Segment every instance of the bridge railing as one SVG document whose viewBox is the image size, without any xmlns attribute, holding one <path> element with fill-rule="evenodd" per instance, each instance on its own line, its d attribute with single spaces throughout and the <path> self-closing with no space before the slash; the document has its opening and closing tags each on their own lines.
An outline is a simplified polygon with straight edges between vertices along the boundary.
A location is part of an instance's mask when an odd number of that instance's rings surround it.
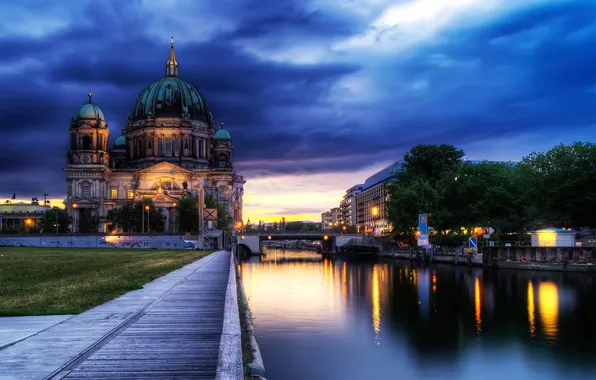
<svg viewBox="0 0 596 380">
<path fill-rule="evenodd" d="M 251 232 L 240 234 L 247 236 L 307 236 L 343 236 L 341 235 L 350 236 L 364 236 L 363 234 L 353 233 L 331 232 L 300 232 L 290 231 L 284 232 L 276 231 L 274 232 L 265 232 L 255 233 Z"/>
</svg>

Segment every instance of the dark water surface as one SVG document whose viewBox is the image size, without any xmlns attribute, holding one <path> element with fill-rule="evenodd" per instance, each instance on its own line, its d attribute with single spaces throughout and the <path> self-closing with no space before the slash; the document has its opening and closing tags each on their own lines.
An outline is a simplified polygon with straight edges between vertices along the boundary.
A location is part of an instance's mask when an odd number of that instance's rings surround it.
<svg viewBox="0 0 596 380">
<path fill-rule="evenodd" d="M 312 251 L 270 251 L 265 258 L 254 257 L 241 264 L 243 282 L 255 320 L 257 335 L 269 380 L 344 379 L 500 379 L 566 379 L 596 379 L 596 276 L 577 273 L 540 273 L 510 270 L 494 271 L 441 264 L 428 265 L 403 261 L 355 262 L 323 258 Z"/>
</svg>

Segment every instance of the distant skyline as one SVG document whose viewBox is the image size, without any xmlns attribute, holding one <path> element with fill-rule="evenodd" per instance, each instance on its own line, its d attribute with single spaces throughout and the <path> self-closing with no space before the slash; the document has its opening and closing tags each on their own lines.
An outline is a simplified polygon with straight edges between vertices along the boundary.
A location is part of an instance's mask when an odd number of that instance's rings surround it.
<svg viewBox="0 0 596 380">
<path fill-rule="evenodd" d="M 114 140 L 142 88 L 164 75 L 170 36 L 174 35 L 181 77 L 196 85 L 208 100 L 218 122 L 224 122 L 233 137 L 235 170 L 246 177 L 244 219 L 272 221 L 285 220 L 319 220 L 322 212 L 338 205 L 346 189 L 400 158 L 412 145 L 443 143 L 457 145 L 472 160 L 518 160 L 533 151 L 546 151 L 556 144 L 596 140 L 596 0 L 529 0 L 525 1 L 479 0 L 371 0 L 334 2 L 286 0 L 153 1 L 143 0 L 119 1 L 83 0 L 54 2 L 25 0 L 0 3 L 0 164 L 0 202 L 16 193 L 19 201 L 49 193 L 53 202 L 62 200 L 66 194 L 65 167 L 69 122 L 92 89 L 94 102 L 103 110 Z"/>
</svg>

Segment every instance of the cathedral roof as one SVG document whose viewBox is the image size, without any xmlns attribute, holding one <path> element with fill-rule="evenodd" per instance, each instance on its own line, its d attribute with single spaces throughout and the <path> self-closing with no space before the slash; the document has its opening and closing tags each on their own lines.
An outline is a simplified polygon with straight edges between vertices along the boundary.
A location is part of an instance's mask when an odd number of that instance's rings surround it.
<svg viewBox="0 0 596 380">
<path fill-rule="evenodd" d="M 213 139 L 213 140 L 226 141 L 231 141 L 231 136 L 228 131 L 226 131 L 223 127 L 223 123 L 221 123 L 221 129 L 220 129 L 214 134 Z"/>
<path fill-rule="evenodd" d="M 83 104 L 78 110 L 76 116 L 76 120 L 98 120 L 105 121 L 104 115 L 100 108 L 91 102 L 92 93 L 90 91 L 88 95 L 89 98 L 88 103 Z"/>
<path fill-rule="evenodd" d="M 140 93 L 131 113 L 132 121 L 141 120 L 147 118 L 172 117 L 184 118 L 194 120 L 200 120 L 212 125 L 213 123 L 213 117 L 208 104 L 205 98 L 198 90 L 195 86 L 184 80 L 179 77 L 178 70 L 179 66 L 174 53 L 174 45 L 172 40 L 169 59 L 166 63 L 166 75 L 150 84 Z"/>
<path fill-rule="evenodd" d="M 126 137 L 123 135 L 117 137 L 113 144 L 113 148 L 116 149 L 125 149 L 126 147 Z"/>
</svg>

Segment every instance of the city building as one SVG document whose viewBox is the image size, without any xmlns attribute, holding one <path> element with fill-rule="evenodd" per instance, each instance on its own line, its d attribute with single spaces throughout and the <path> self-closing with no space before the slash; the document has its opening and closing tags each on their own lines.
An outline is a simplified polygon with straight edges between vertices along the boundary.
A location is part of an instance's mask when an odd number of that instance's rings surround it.
<svg viewBox="0 0 596 380">
<path fill-rule="evenodd" d="M 339 225 L 340 219 L 340 215 L 341 215 L 339 207 L 337 207 L 329 210 L 321 214 L 321 218 L 322 228 L 324 230 L 331 229 L 335 226 Z"/>
<path fill-rule="evenodd" d="M 396 178 L 395 175 L 403 169 L 405 161 L 397 161 L 367 178 L 359 193 L 355 195 L 356 203 L 356 223 L 361 232 L 369 232 L 375 235 L 381 235 L 389 233 L 389 226 L 385 216 L 386 214 L 385 204 L 388 196 L 387 191 L 387 184 Z"/>
<path fill-rule="evenodd" d="M 363 185 L 359 184 L 354 186 L 347 190 L 340 204 L 340 216 L 339 223 L 346 225 L 353 226 L 357 225 L 356 199 L 356 195 L 360 193 L 362 189 Z"/>
<path fill-rule="evenodd" d="M 37 203 L 13 202 L 0 204 L 0 231 L 17 233 L 28 232 L 28 228 L 43 226 L 43 219 L 47 210 L 51 208 L 50 205 L 43 206 Z"/>
<path fill-rule="evenodd" d="M 208 196 L 224 204 L 235 226 L 242 220 L 242 203 L 244 179 L 233 170 L 233 148 L 231 135 L 222 126 L 218 129 L 206 99 L 195 86 L 180 77 L 172 39 L 169 57 L 165 66 L 165 76 L 153 82 L 141 91 L 128 115 L 123 133 L 109 146 L 110 131 L 103 113 L 97 105 L 92 102 L 92 93 L 88 93 L 88 101 L 79 108 L 70 124 L 70 148 L 68 152 L 66 209 L 72 220 L 72 232 L 78 232 L 82 214 L 97 218 L 100 232 L 106 231 L 105 218 L 109 210 L 119 207 L 128 202 L 139 201 L 144 198 L 150 198 L 156 207 L 164 216 L 164 232 L 176 232 L 176 203 L 186 194 L 192 194 L 198 197 L 201 205 Z M 203 211 L 200 207 L 200 218 L 205 221 Z"/>
</svg>

